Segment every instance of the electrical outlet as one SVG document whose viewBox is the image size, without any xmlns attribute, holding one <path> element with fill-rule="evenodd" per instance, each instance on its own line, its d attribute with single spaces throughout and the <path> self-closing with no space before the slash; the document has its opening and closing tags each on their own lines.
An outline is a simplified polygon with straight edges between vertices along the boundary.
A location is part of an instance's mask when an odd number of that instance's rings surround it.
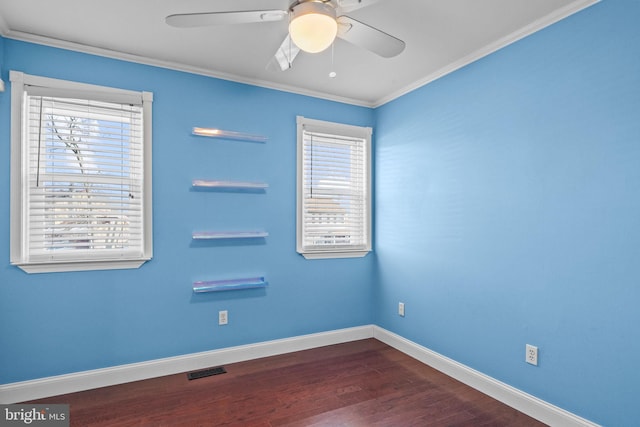
<svg viewBox="0 0 640 427">
<path fill-rule="evenodd" d="M 537 366 L 538 364 L 538 347 L 528 344 L 526 344 L 526 359 L 525 359 L 527 363 Z"/>
<path fill-rule="evenodd" d="M 398 305 L 398 312 L 399 316 L 404 317 L 405 315 L 405 305 L 403 302 L 399 302 Z"/>
<path fill-rule="evenodd" d="M 223 311 L 219 311 L 218 321 L 219 325 L 224 325 L 228 324 L 228 311 L 226 310 L 221 310 Z"/>
</svg>

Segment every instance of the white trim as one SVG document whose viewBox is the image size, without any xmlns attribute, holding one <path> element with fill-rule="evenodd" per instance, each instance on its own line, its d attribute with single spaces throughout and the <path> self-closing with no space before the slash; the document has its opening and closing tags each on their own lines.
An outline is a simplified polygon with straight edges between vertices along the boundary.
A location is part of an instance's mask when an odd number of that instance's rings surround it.
<svg viewBox="0 0 640 427">
<path fill-rule="evenodd" d="M 0 36 L 5 37 L 9 32 L 10 31 L 8 26 L 6 23 L 5 19 L 0 15 Z"/>
<path fill-rule="evenodd" d="M 374 107 L 373 103 L 357 99 L 332 95 L 317 91 L 302 89 L 294 86 L 257 79 L 248 78 L 226 73 L 164 60 L 155 59 L 143 56 L 96 47 L 78 43 L 17 31 L 9 30 L 4 37 L 11 39 L 84 53 L 114 59 L 194 74 L 240 83 L 296 94 L 363 107 Z"/>
<path fill-rule="evenodd" d="M 228 364 L 331 345 L 370 338 L 374 338 L 471 387 L 548 425 L 568 427 L 599 427 L 599 425 L 578 416 L 517 389 L 422 346 L 375 325 L 361 326 L 282 339 L 149 361 L 8 384 L 0 386 L 0 404 L 8 404 L 120 384 Z"/>
<path fill-rule="evenodd" d="M 153 191 L 152 156 L 153 147 L 152 126 L 152 115 L 153 92 L 142 91 L 143 117 L 143 126 L 144 146 L 143 158 L 144 166 L 143 170 L 144 174 L 143 179 L 144 196 L 143 209 L 143 228 L 144 226 L 143 234 L 144 238 L 143 243 L 143 254 L 150 260 L 153 256 L 153 204 L 152 195 Z"/>
<path fill-rule="evenodd" d="M 37 273 L 140 268 L 142 264 L 151 259 L 153 250 L 152 232 L 152 113 L 153 93 L 127 90 L 27 74 L 11 69 L 9 73 L 11 84 L 11 137 L 10 198 L 10 263 L 29 273 Z M 31 259 L 26 249 L 28 245 L 25 235 L 24 215 L 27 210 L 24 193 L 25 168 L 28 155 L 23 149 L 23 123 L 25 93 L 38 93 L 50 92 L 54 97 L 59 92 L 71 94 L 75 96 L 86 96 L 102 101 L 142 105 L 143 125 L 143 198 L 143 230 L 142 255 L 136 258 L 120 259 L 92 259 L 84 260 L 72 259 L 68 261 L 43 261 L 39 259 Z"/>
<path fill-rule="evenodd" d="M 25 77 L 24 73 L 10 70 L 11 94 L 10 140 L 11 148 L 10 171 L 10 263 L 13 265 L 20 263 L 24 258 L 22 237 L 23 239 L 23 234 L 21 226 L 24 207 L 22 203 L 23 173 L 22 175 L 23 156 L 21 138 L 22 140 L 22 105 L 24 94 Z"/>
<path fill-rule="evenodd" d="M 32 263 L 16 263 L 11 265 L 15 265 L 27 273 L 31 274 L 42 273 L 62 272 L 83 271 L 105 270 L 122 269 L 135 269 L 140 267 L 152 258 L 148 258 L 129 260 L 116 260 L 94 261 L 72 262 L 54 262 Z"/>
<path fill-rule="evenodd" d="M 349 258 L 360 258 L 364 257 L 372 251 L 368 250 L 366 251 L 350 251 L 340 252 L 324 251 L 310 252 L 312 251 L 300 252 L 300 254 L 306 259 L 312 260 L 315 259 L 326 259 Z"/>
<path fill-rule="evenodd" d="M 563 8 L 559 9 L 521 29 L 486 46 L 397 91 L 372 102 L 351 98 L 332 95 L 316 91 L 302 89 L 297 87 L 256 79 L 242 77 L 228 73 L 218 72 L 198 67 L 187 66 L 182 64 L 121 52 L 23 32 L 10 30 L 7 26 L 3 28 L 0 21 L 0 34 L 6 38 L 70 50 L 104 57 L 180 71 L 287 92 L 307 96 L 364 107 L 376 108 L 459 69 L 500 49 L 561 20 L 600 1 L 601 0 L 576 0 Z"/>
<path fill-rule="evenodd" d="M 296 116 L 296 124 L 303 127 L 304 130 L 315 132 L 333 132 L 345 136 L 357 138 L 371 138 L 373 133 L 373 128 L 341 123 L 308 118 L 303 116 Z"/>
<path fill-rule="evenodd" d="M 515 388 L 435 352 L 380 327 L 374 326 L 374 338 L 379 340 L 412 357 L 475 389 L 544 423 L 552 426 L 575 427 L 599 427 L 596 424 Z"/>
<path fill-rule="evenodd" d="M 28 74 L 15 70 L 10 70 L 10 80 L 18 82 L 24 86 L 30 86 L 26 89 L 30 94 L 50 96 L 60 96 L 61 94 L 81 97 L 84 99 L 95 98 L 101 101 L 119 103 L 129 103 L 142 106 L 143 96 L 152 101 L 152 93 L 148 92 L 143 92 L 78 82 L 67 80 Z"/>
<path fill-rule="evenodd" d="M 57 376 L 15 383 L 0 385 L 0 404 L 8 404 L 92 389 L 185 372 L 216 366 L 304 350 L 324 346 L 365 339 L 373 337 L 373 326 L 367 325 L 359 327 L 349 328 L 241 346 L 149 361 Z"/>
<path fill-rule="evenodd" d="M 372 180 L 372 128 L 307 118 L 303 116 L 296 116 L 296 169 L 297 173 L 296 178 L 296 251 L 307 259 L 356 258 L 366 256 L 372 249 L 372 201 L 373 197 Z M 366 244 L 341 249 L 305 248 L 303 244 L 304 236 L 303 228 L 304 222 L 304 169 L 304 131 L 324 133 L 356 138 L 364 140 L 364 166 L 366 170 L 365 184 L 366 188 L 366 219 L 364 225 L 366 236 Z"/>
<path fill-rule="evenodd" d="M 510 34 L 497 40 L 434 72 L 399 90 L 379 99 L 373 103 L 373 108 L 379 107 L 451 73 L 499 50 L 509 45 L 568 17 L 590 6 L 599 2 L 601 0 L 577 0 L 564 7 L 557 10 Z"/>
</svg>

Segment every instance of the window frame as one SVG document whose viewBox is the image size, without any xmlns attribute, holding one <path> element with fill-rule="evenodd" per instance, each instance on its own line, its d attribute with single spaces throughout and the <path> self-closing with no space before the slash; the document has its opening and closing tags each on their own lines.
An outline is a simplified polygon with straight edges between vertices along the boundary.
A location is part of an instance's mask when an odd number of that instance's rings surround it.
<svg viewBox="0 0 640 427">
<path fill-rule="evenodd" d="M 11 141 L 10 186 L 10 263 L 29 273 L 61 272 L 76 271 L 122 269 L 138 268 L 153 257 L 152 224 L 152 110 L 153 94 L 149 92 L 140 92 L 31 75 L 18 71 L 10 70 L 11 92 Z M 36 86 L 62 92 L 67 96 L 94 100 L 138 104 L 142 104 L 143 138 L 143 162 L 142 173 L 143 177 L 142 228 L 142 256 L 117 259 L 92 259 L 33 261 L 29 259 L 29 247 L 26 234 L 27 212 L 25 185 L 28 185 L 27 164 L 28 160 L 27 145 L 24 140 L 25 136 L 24 118 L 27 86 Z"/>
<path fill-rule="evenodd" d="M 296 223 L 296 251 L 307 259 L 354 258 L 366 256 L 372 249 L 372 178 L 371 174 L 372 168 L 372 128 L 325 121 L 307 118 L 302 116 L 297 116 L 297 182 Z M 363 231 L 366 241 L 364 247 L 360 246 L 350 248 L 328 248 L 322 249 L 316 248 L 312 249 L 304 247 L 303 225 L 304 183 L 304 139 L 303 134 L 304 130 L 338 136 L 363 139 L 365 143 L 365 158 L 364 162 L 365 170 L 365 207 L 366 211 Z"/>
</svg>

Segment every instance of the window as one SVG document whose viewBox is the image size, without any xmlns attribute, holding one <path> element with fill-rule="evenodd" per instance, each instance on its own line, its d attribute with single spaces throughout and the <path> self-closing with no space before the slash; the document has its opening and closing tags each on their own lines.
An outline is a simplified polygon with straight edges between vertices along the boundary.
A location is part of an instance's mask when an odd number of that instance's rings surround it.
<svg viewBox="0 0 640 427">
<path fill-rule="evenodd" d="M 151 201 L 151 93 L 128 91 L 34 76 L 12 71 L 10 75 L 12 111 L 11 134 L 11 263 L 30 273 L 43 272 L 129 268 L 137 268 L 152 257 Z"/>
<path fill-rule="evenodd" d="M 361 127 L 327 122 L 298 117 L 297 122 L 298 171 L 297 188 L 297 251 L 307 258 L 340 258 L 365 256 L 371 249 L 371 190 L 370 167 L 371 139 L 372 129 Z"/>
</svg>

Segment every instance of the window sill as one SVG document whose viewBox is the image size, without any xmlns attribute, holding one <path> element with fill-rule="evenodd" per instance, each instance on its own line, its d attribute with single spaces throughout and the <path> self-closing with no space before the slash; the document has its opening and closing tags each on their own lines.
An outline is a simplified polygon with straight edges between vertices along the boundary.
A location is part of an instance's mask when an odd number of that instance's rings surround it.
<svg viewBox="0 0 640 427">
<path fill-rule="evenodd" d="M 29 274 L 36 273 L 67 272 L 100 270 L 131 269 L 139 268 L 143 264 L 150 259 L 138 259 L 134 260 L 120 260 L 98 261 L 68 262 L 52 262 L 30 263 L 12 263 Z"/>
<path fill-rule="evenodd" d="M 370 252 L 368 249 L 363 251 L 347 251 L 325 252 L 299 252 L 305 259 L 326 259 L 349 258 L 361 258 L 366 256 Z"/>
</svg>

